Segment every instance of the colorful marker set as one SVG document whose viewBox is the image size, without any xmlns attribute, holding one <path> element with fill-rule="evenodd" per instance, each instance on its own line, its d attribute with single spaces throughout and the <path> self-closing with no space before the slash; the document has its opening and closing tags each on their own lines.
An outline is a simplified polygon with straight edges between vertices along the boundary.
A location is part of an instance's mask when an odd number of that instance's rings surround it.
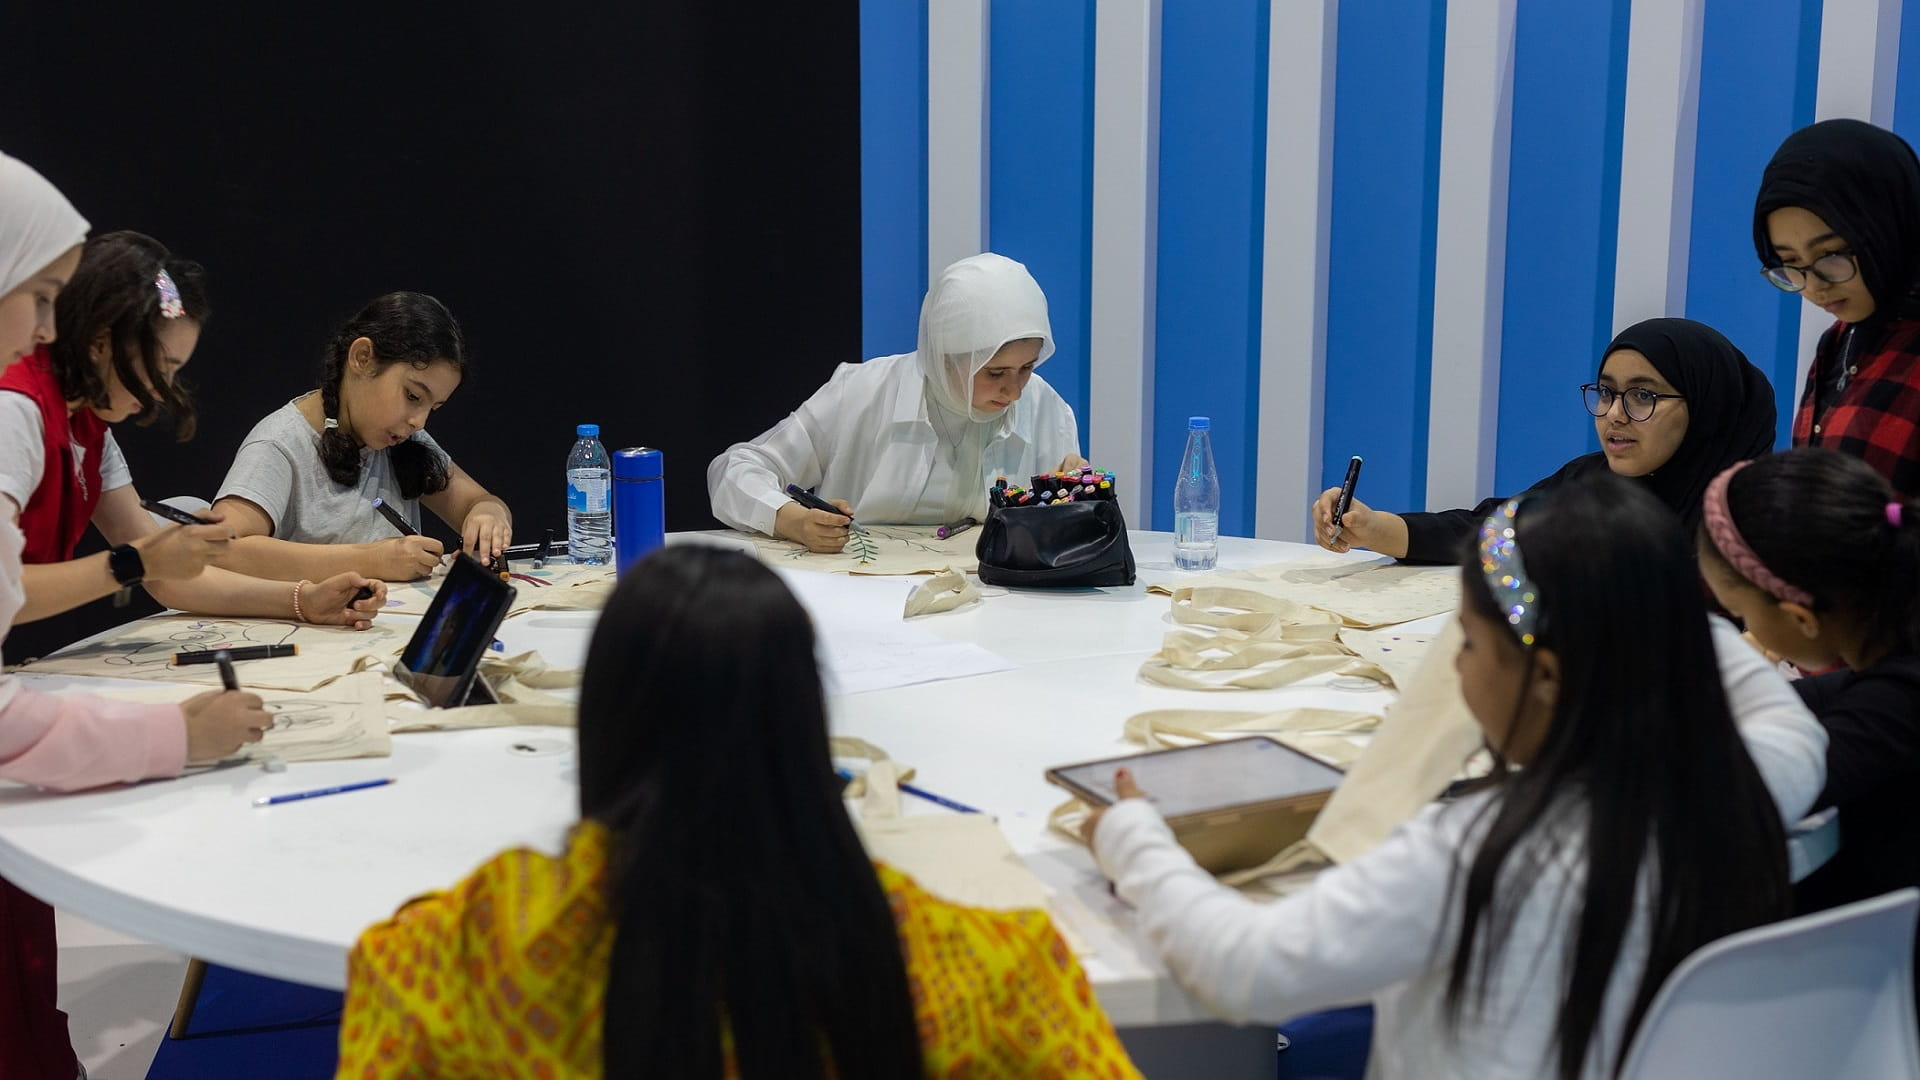
<svg viewBox="0 0 1920 1080">
<path fill-rule="evenodd" d="M 999 477 L 989 493 L 991 506 L 995 508 L 1026 506 L 1041 506 L 1090 501 L 1111 501 L 1116 498 L 1115 475 L 1087 465 L 1076 472 L 1053 473 L 1033 476 L 1027 488 L 1009 484 L 1006 476 Z"/>
</svg>

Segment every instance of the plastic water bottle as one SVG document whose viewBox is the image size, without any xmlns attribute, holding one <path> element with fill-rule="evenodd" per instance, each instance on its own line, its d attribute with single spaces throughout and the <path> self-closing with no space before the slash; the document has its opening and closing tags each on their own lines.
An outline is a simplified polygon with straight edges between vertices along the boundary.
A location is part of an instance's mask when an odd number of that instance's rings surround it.
<svg viewBox="0 0 1920 1080">
<path fill-rule="evenodd" d="M 1175 527 L 1174 564 L 1180 570 L 1211 570 L 1217 563 L 1217 538 L 1220 491 L 1210 440 L 1210 418 L 1190 417 L 1188 438 L 1174 492 Z"/>
<path fill-rule="evenodd" d="M 610 486 L 610 458 L 598 439 L 599 427 L 594 424 L 582 424 L 577 427 L 577 439 L 569 455 L 567 465 L 567 508 L 569 553 L 572 561 L 577 564 L 604 565 L 612 561 Z"/>
</svg>

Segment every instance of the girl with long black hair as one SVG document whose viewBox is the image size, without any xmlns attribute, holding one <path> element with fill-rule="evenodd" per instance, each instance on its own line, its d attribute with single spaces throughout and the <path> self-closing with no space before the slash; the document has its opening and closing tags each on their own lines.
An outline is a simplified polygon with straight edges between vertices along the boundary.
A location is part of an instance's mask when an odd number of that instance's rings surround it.
<svg viewBox="0 0 1920 1080">
<path fill-rule="evenodd" d="M 869 861 L 849 820 L 832 767 L 813 631 L 806 613 L 774 573 L 747 555 L 691 546 L 662 549 L 624 574 L 592 637 L 582 688 L 578 731 L 581 817 L 559 858 L 519 849 L 493 859 L 451 892 L 419 899 L 365 933 L 351 956 L 338 1076 L 500 1076 L 507 1061 L 516 1075 L 883 1079 L 952 1076 L 1137 1077 L 1075 960 L 1043 911 L 995 912 L 961 907 L 933 898 L 896 869 Z"/>
<path fill-rule="evenodd" d="M 1271 1021 L 1371 997 L 1377 1011 L 1370 1076 L 1599 1078 L 1613 1075 L 1660 983 L 1687 954 L 1718 937 L 1786 915 L 1789 908 L 1784 823 L 1800 817 L 1819 786 L 1825 738 L 1785 681 L 1726 622 L 1704 614 L 1693 551 L 1673 515 L 1644 487 L 1599 474 L 1548 495 L 1509 500 L 1485 522 L 1462 573 L 1464 645 L 1457 659 L 1463 695 L 1501 766 L 1482 791 L 1426 809 L 1371 852 L 1322 873 L 1308 889 L 1264 906 L 1220 885 L 1194 865 L 1145 798 L 1123 798 L 1094 827 L 1095 852 L 1175 975 L 1222 1017 Z M 1139 794 L 1123 773 L 1122 795 Z"/>
</svg>

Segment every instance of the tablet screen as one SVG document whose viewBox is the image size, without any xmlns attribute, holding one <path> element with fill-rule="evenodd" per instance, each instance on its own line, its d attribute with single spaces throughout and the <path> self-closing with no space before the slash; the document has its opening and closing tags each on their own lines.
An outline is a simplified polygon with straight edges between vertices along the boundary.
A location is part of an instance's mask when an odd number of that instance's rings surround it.
<svg viewBox="0 0 1920 1080">
<path fill-rule="evenodd" d="M 411 685 L 436 706 L 460 705 L 471 678 L 489 645 L 514 595 L 511 587 L 486 571 L 472 558 L 463 554 L 453 562 L 428 611 L 401 656 L 401 662 L 413 677 Z"/>
<path fill-rule="evenodd" d="M 1233 806 L 1265 802 L 1332 789 L 1340 783 L 1342 772 L 1266 737 L 1251 737 L 1054 769 L 1054 773 L 1109 804 L 1116 800 L 1113 784 L 1115 769 L 1125 765 L 1165 818 L 1171 818 Z"/>
</svg>

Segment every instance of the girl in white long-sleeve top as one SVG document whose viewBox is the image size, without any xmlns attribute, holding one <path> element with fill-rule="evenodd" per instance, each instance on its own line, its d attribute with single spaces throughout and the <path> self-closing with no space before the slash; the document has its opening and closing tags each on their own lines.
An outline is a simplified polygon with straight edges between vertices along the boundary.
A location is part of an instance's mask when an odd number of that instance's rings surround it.
<svg viewBox="0 0 1920 1080">
<path fill-rule="evenodd" d="M 1278 1022 L 1307 1011 L 1372 999 L 1377 1012 L 1369 1075 L 1392 1077 L 1611 1077 L 1661 982 L 1688 953 L 1717 938 L 1789 913 L 1784 824 L 1803 815 L 1822 783 L 1825 735 L 1779 675 L 1723 621 L 1706 615 L 1690 546 L 1675 518 L 1644 490 L 1602 473 L 1557 493 L 1511 501 L 1489 518 L 1463 572 L 1461 691 L 1502 766 L 1486 788 L 1454 802 L 1430 806 L 1371 852 L 1323 872 L 1309 888 L 1271 904 L 1256 904 L 1197 869 L 1145 798 L 1125 797 L 1091 827 L 1099 861 L 1176 977 L 1213 1010 L 1230 1020 Z M 1122 796 L 1140 794 L 1123 771 Z"/>
<path fill-rule="evenodd" d="M 849 517 L 803 507 L 784 493 L 788 483 L 809 489 L 865 523 L 936 524 L 986 516 L 987 490 L 997 476 L 1022 477 L 1081 466 L 1077 426 L 1072 409 L 1034 370 L 1055 352 L 1044 293 L 1021 263 L 987 252 L 956 262 L 943 271 L 923 301 L 916 352 L 839 366 L 830 380 L 790 416 L 750 442 L 737 443 L 712 461 L 706 474 L 714 516 L 731 527 L 797 540 L 815 551 L 839 551 L 846 542 Z"/>
</svg>

